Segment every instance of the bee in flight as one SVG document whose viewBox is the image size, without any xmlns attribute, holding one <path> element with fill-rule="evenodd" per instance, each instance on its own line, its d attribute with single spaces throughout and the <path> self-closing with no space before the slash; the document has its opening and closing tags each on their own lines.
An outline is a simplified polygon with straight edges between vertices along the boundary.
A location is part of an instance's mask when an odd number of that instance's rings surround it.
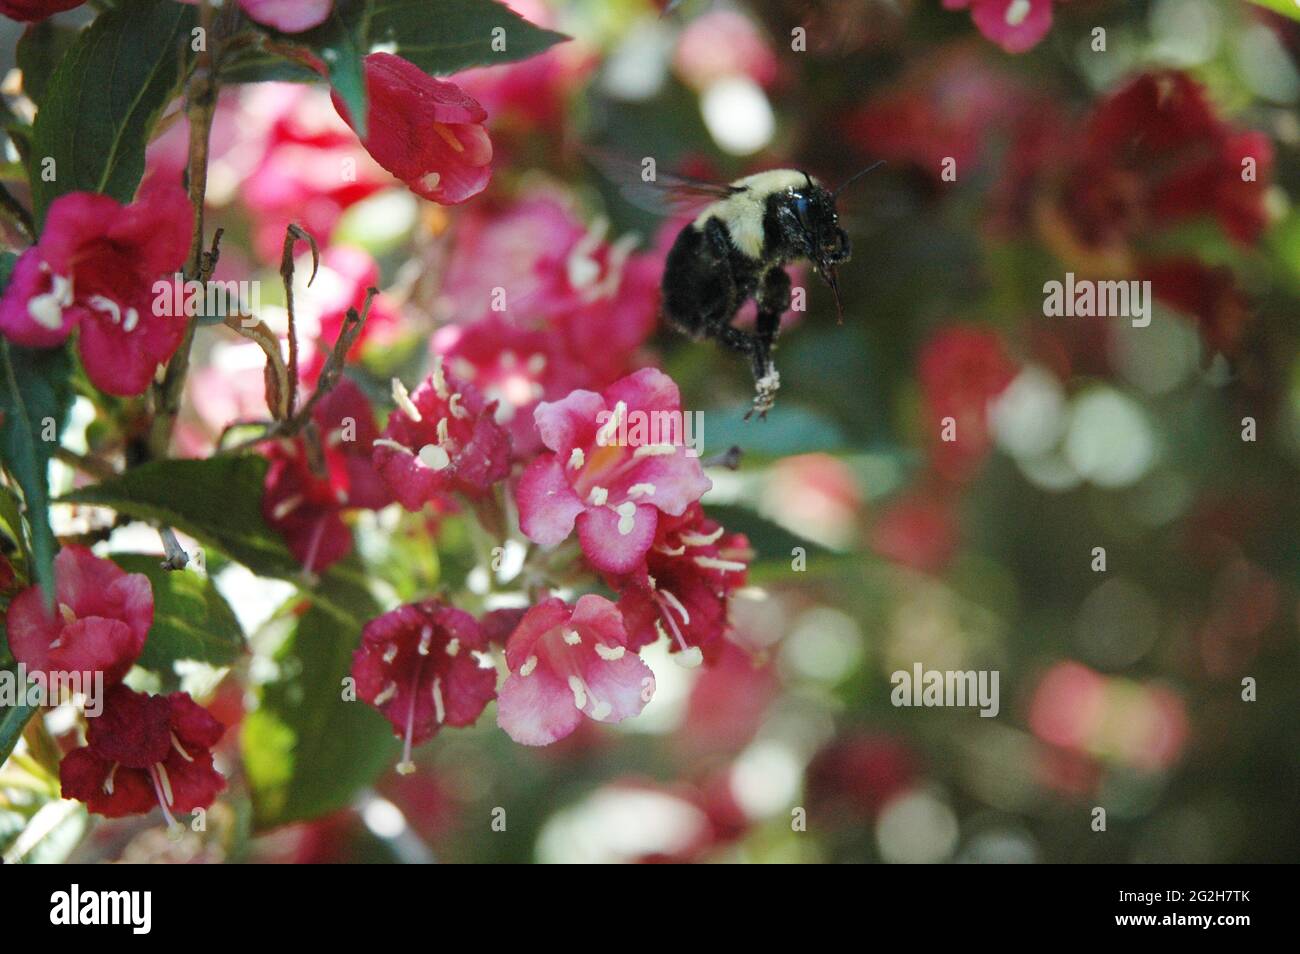
<svg viewBox="0 0 1300 954">
<path fill-rule="evenodd" d="M 666 176 L 663 185 L 678 195 L 712 198 L 693 221 L 681 230 L 669 252 L 662 281 L 664 317 L 677 329 L 695 339 L 711 338 L 749 357 L 755 381 L 756 393 L 747 419 L 756 411 L 762 419 L 773 406 L 780 381 L 772 356 L 780 321 L 791 302 L 791 281 L 784 265 L 806 259 L 833 291 L 840 322 L 843 318 L 836 268 L 850 259 L 851 242 L 839 223 L 835 199 L 846 186 L 881 163 L 877 162 L 856 174 L 832 192 L 804 171 L 780 169 L 749 175 L 725 186 Z M 757 304 L 757 319 L 752 333 L 730 324 L 751 296 Z"/>
</svg>

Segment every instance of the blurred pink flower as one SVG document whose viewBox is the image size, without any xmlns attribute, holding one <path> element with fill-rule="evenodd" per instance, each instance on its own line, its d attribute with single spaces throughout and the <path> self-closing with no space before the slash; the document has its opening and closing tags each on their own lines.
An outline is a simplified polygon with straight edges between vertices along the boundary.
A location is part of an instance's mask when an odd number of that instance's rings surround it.
<svg viewBox="0 0 1300 954">
<path fill-rule="evenodd" d="M 70 10 L 82 4 L 86 0 L 0 0 L 0 14 L 17 21 L 32 22 L 43 20 L 57 13 Z"/>
<path fill-rule="evenodd" d="M 778 78 L 779 62 L 769 42 L 755 22 L 737 11 L 724 9 L 707 12 L 689 21 L 679 40 L 674 61 L 676 69 L 686 83 L 699 91 L 706 88 L 719 80 L 734 76 L 744 76 L 763 86 L 770 86 Z"/>
<path fill-rule="evenodd" d="M 990 329 L 971 326 L 954 325 L 937 331 L 924 346 L 919 359 L 919 377 L 925 409 L 925 429 L 933 467 L 938 474 L 948 480 L 959 481 L 971 476 L 992 446 L 988 417 L 989 404 L 1011 383 L 1017 369 L 1007 352 L 1001 335 Z"/>
<path fill-rule="evenodd" d="M 943 0 L 943 8 L 951 10 L 971 9 L 972 20 L 983 35 L 996 43 L 1009 53 L 1021 53 L 1037 45 L 1050 29 L 1052 20 L 1052 4 L 1061 0 Z"/>
</svg>

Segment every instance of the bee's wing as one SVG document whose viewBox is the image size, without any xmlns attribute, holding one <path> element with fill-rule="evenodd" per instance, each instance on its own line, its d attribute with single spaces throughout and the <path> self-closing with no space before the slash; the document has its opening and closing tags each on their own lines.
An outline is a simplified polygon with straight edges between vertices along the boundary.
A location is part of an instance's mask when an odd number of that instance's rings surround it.
<svg viewBox="0 0 1300 954">
<path fill-rule="evenodd" d="M 743 190 L 730 185 L 658 171 L 655 166 L 626 157 L 596 150 L 589 150 L 585 153 L 590 162 L 608 180 L 616 186 L 621 196 L 631 204 L 657 215 L 669 216 L 685 214 L 695 207 L 725 198 Z"/>
</svg>

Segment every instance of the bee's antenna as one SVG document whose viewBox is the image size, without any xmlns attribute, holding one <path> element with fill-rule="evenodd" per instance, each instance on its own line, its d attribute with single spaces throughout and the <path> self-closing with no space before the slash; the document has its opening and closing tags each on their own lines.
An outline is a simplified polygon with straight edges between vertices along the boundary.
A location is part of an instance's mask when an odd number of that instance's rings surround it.
<svg viewBox="0 0 1300 954">
<path fill-rule="evenodd" d="M 858 179 L 873 170 L 884 164 L 886 160 L 880 159 L 856 173 L 846 180 L 834 190 L 831 194 L 833 198 L 837 197 L 845 188 Z"/>
</svg>

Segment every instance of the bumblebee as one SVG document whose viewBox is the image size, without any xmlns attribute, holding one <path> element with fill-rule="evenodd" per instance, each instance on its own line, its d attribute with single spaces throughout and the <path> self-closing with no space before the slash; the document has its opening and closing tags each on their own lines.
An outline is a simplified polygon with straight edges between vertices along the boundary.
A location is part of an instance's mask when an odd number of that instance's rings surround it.
<svg viewBox="0 0 1300 954">
<path fill-rule="evenodd" d="M 696 340 L 710 338 L 749 357 L 757 391 L 746 420 L 756 412 L 762 419 L 773 406 L 780 381 L 772 356 L 781 318 L 791 303 L 791 279 L 783 266 L 800 259 L 808 261 L 833 292 L 840 321 L 842 316 L 836 268 L 851 258 L 851 241 L 839 224 L 835 200 L 844 187 L 875 167 L 875 163 L 831 192 L 804 171 L 781 169 L 750 175 L 723 187 L 673 177 L 674 191 L 713 199 L 679 234 L 669 252 L 662 280 L 663 315 L 671 325 Z M 757 304 L 757 319 L 752 333 L 730 324 L 744 303 L 752 297 Z"/>
</svg>

